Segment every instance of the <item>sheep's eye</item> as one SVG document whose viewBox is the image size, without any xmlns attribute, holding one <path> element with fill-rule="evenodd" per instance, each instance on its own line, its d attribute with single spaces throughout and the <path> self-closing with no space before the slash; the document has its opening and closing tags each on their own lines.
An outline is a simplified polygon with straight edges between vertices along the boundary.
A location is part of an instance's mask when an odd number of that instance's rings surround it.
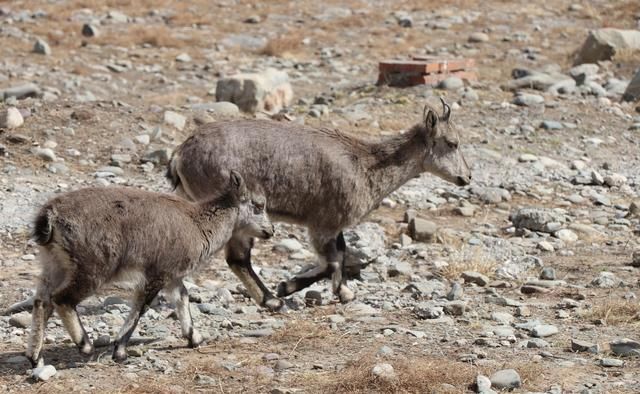
<svg viewBox="0 0 640 394">
<path fill-rule="evenodd" d="M 264 209 L 264 203 L 260 202 L 254 202 L 254 212 L 259 213 L 261 213 Z"/>
</svg>

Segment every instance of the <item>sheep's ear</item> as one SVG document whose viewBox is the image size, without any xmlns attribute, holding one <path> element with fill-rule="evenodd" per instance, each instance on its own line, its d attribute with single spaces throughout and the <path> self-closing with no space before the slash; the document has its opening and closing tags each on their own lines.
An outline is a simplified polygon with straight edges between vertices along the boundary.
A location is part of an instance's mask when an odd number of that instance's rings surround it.
<svg viewBox="0 0 640 394">
<path fill-rule="evenodd" d="M 427 138 L 432 138 L 436 137 L 438 128 L 438 120 L 439 122 L 438 116 L 434 110 L 425 108 L 425 114 L 424 119 L 426 130 L 426 134 Z"/>
<path fill-rule="evenodd" d="M 246 196 L 247 192 L 246 187 L 244 180 L 238 171 L 232 170 L 230 173 L 230 187 L 235 195 L 242 198 Z"/>
</svg>

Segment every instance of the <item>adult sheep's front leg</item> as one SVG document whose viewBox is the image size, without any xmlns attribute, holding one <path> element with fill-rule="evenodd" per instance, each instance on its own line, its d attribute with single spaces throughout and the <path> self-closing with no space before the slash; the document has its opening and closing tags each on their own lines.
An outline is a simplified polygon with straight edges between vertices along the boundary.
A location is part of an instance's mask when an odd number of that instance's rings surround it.
<svg viewBox="0 0 640 394">
<path fill-rule="evenodd" d="M 336 237 L 327 237 L 323 234 L 313 233 L 311 235 L 314 246 L 321 258 L 321 262 L 314 268 L 279 284 L 278 289 L 278 296 L 286 296 L 303 289 L 322 279 L 331 277 L 333 293 L 338 296 L 341 302 L 344 303 L 351 301 L 355 298 L 354 293 L 350 290 L 346 284 L 346 278 L 344 270 L 344 260 L 346 249 L 346 245 L 342 231 Z"/>
<path fill-rule="evenodd" d="M 247 290 L 252 299 L 261 306 L 273 311 L 282 311 L 284 304 L 282 300 L 273 296 L 273 295 L 254 271 L 251 264 L 251 249 L 253 245 L 253 239 L 239 237 L 230 239 L 225 248 L 226 262 L 234 273 L 241 281 Z"/>
</svg>

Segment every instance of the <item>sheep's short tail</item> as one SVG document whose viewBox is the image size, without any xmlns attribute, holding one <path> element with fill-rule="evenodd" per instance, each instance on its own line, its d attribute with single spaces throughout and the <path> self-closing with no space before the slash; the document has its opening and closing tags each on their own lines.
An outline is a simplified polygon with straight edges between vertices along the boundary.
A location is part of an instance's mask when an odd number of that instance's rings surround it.
<svg viewBox="0 0 640 394">
<path fill-rule="evenodd" d="M 51 242 L 53 235 L 53 226 L 52 224 L 53 212 L 50 207 L 46 207 L 41 210 L 35 219 L 32 234 L 31 234 L 36 243 L 40 245 L 45 245 Z"/>
<path fill-rule="evenodd" d="M 174 152 L 167 166 L 167 170 L 165 175 L 171 184 L 175 191 L 181 183 L 181 180 L 179 176 L 176 168 L 178 160 L 177 154 Z"/>
</svg>

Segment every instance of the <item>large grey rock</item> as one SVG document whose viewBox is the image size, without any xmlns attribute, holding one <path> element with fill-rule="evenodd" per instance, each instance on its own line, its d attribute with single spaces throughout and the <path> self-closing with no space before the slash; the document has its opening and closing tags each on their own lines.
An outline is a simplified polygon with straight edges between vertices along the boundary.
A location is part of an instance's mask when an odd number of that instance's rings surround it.
<svg viewBox="0 0 640 394">
<path fill-rule="evenodd" d="M 435 240 L 437 229 L 437 225 L 430 221 L 420 218 L 415 218 L 410 221 L 408 226 L 409 234 L 414 240 L 421 242 L 431 242 Z"/>
<path fill-rule="evenodd" d="M 237 104 L 240 109 L 245 112 L 252 113 L 259 111 L 263 111 L 269 113 L 275 113 L 279 111 L 290 104 L 293 97 L 293 92 L 286 72 L 273 69 L 268 69 L 260 73 L 253 73 L 239 74 L 219 80 L 216 87 L 216 101 L 227 101 Z"/>
<path fill-rule="evenodd" d="M 635 75 L 631 81 L 628 85 L 623 95 L 623 100 L 628 101 L 635 101 L 640 100 L 640 70 L 639 68 Z"/>
<path fill-rule="evenodd" d="M 581 352 L 587 352 L 591 353 L 596 354 L 599 352 L 599 345 L 596 343 L 592 343 L 585 341 L 575 339 L 571 339 L 571 347 L 572 351 Z"/>
<path fill-rule="evenodd" d="M 520 387 L 522 383 L 521 379 L 517 371 L 513 369 L 506 369 L 504 370 L 498 371 L 492 375 L 491 375 L 490 379 L 492 386 L 498 389 L 512 389 Z"/>
<path fill-rule="evenodd" d="M 609 343 L 610 348 L 612 352 L 616 355 L 621 356 L 640 356 L 640 342 L 636 341 L 626 338 L 617 339 Z"/>
<path fill-rule="evenodd" d="M 542 338 L 554 335 L 558 333 L 559 331 L 557 327 L 553 325 L 540 324 L 532 328 L 531 332 L 532 336 L 539 338 Z"/>
<path fill-rule="evenodd" d="M 640 50 L 640 31 L 634 30 L 623 30 L 612 28 L 604 28 L 590 31 L 573 64 L 578 65 L 585 63 L 595 63 L 602 60 L 611 60 L 616 53 L 623 49 Z"/>
<path fill-rule="evenodd" d="M 4 90 L 1 95 L 4 100 L 6 100 L 11 97 L 15 97 L 17 99 L 22 99 L 30 97 L 38 97 L 42 94 L 40 88 L 36 85 L 32 83 L 29 83 L 21 85 L 15 86 Z"/>
<path fill-rule="evenodd" d="M 559 229 L 559 225 L 566 222 L 567 220 L 566 216 L 553 210 L 541 208 L 523 208 L 512 214 L 510 219 L 516 228 L 525 228 L 534 231 L 551 232 Z"/>
<path fill-rule="evenodd" d="M 590 286 L 601 288 L 613 288 L 619 286 L 622 282 L 613 274 L 615 273 L 603 271 L 605 272 L 600 272 L 599 276 L 593 279 Z"/>
</svg>

